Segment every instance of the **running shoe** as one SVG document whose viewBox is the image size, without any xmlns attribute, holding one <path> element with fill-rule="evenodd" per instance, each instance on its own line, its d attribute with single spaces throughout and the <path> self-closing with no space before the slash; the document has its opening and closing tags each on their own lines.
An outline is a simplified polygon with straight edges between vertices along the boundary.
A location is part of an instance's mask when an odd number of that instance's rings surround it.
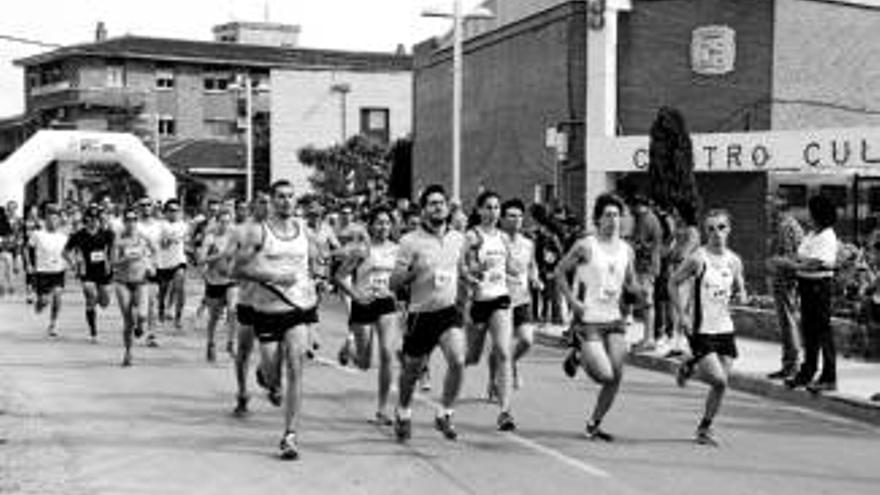
<svg viewBox="0 0 880 495">
<path fill-rule="evenodd" d="M 429 367 L 425 367 L 422 371 L 419 378 L 419 387 L 422 392 L 428 392 L 432 390 L 430 372 Z"/>
<path fill-rule="evenodd" d="M 684 388 L 692 377 L 694 373 L 694 369 L 693 365 L 686 361 L 680 364 L 677 369 L 676 374 L 676 383 L 678 387 Z"/>
<path fill-rule="evenodd" d="M 229 356 L 233 359 L 235 359 L 236 355 L 234 343 L 232 340 L 230 340 L 226 342 L 226 351 Z"/>
<path fill-rule="evenodd" d="M 143 328 L 141 324 L 135 324 L 133 328 L 133 334 L 135 338 L 141 338 L 143 335 Z"/>
<path fill-rule="evenodd" d="M 407 419 L 402 418 L 398 415 L 395 416 L 394 430 L 396 438 L 399 442 L 404 442 L 410 439 L 412 434 L 412 423 L 411 419 L 407 418 Z"/>
<path fill-rule="evenodd" d="M 277 386 L 270 385 L 265 377 L 261 368 L 257 367 L 255 371 L 256 379 L 258 385 L 267 391 L 267 398 L 272 405 L 276 407 L 280 407 L 282 402 L 282 396 Z"/>
<path fill-rule="evenodd" d="M 588 422 L 586 426 L 586 435 L 588 439 L 595 441 L 601 441 L 610 443 L 614 441 L 614 437 L 600 428 L 599 424 L 592 422 Z"/>
<path fill-rule="evenodd" d="M 232 414 L 237 417 L 242 417 L 248 414 L 249 410 L 248 409 L 248 397 L 240 396 L 236 398 L 236 406 Z"/>
<path fill-rule="evenodd" d="M 446 439 L 453 441 L 457 439 L 458 435 L 452 421 L 452 415 L 448 413 L 435 417 L 435 426 L 436 430 L 442 433 Z"/>
<path fill-rule="evenodd" d="M 215 344 L 211 343 L 207 345 L 206 352 L 206 360 L 211 363 L 212 363 L 216 361 L 216 355 Z"/>
<path fill-rule="evenodd" d="M 396 423 L 385 413 L 381 411 L 377 411 L 375 414 L 374 423 L 379 426 L 392 426 Z"/>
<path fill-rule="evenodd" d="M 59 335 L 54 324 L 50 324 L 48 328 L 48 336 L 54 338 L 59 336 Z"/>
<path fill-rule="evenodd" d="M 837 390 L 836 382 L 832 381 L 826 381 L 815 381 L 807 385 L 806 389 L 813 394 L 817 394 L 825 392 L 833 392 Z"/>
<path fill-rule="evenodd" d="M 512 415 L 509 411 L 504 411 L 499 414 L 497 421 L 497 426 L 499 431 L 509 432 L 516 430 L 516 425 L 514 419 Z"/>
<path fill-rule="evenodd" d="M 98 339 L 97 335 L 91 335 L 90 337 L 90 341 L 92 344 L 96 344 L 98 343 Z"/>
<path fill-rule="evenodd" d="M 710 427 L 701 427 L 697 429 L 695 440 L 697 444 L 704 445 L 715 447 L 719 447 L 719 444 L 715 438 L 714 433 Z"/>
<path fill-rule="evenodd" d="M 293 432 L 287 432 L 280 442 L 279 449 L 280 447 L 280 458 L 283 460 L 295 460 L 299 459 L 299 453 L 296 438 L 296 434 Z"/>
<path fill-rule="evenodd" d="M 158 343 L 154 334 L 150 333 L 147 337 L 146 339 L 146 343 L 147 347 L 154 348 L 155 348 L 159 347 Z"/>
<path fill-rule="evenodd" d="M 571 349 L 568 353 L 562 364 L 564 372 L 569 378 L 573 378 L 576 376 L 579 362 L 579 353 L 576 349 Z"/>
<path fill-rule="evenodd" d="M 123 358 L 121 365 L 123 367 L 130 367 L 132 364 L 132 358 L 130 352 L 126 351 Z"/>
</svg>

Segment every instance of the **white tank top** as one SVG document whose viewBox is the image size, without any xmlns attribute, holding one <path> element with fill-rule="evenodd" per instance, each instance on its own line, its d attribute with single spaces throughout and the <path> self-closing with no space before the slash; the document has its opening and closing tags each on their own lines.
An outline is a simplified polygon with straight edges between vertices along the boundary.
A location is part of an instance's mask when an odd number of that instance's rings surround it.
<svg viewBox="0 0 880 495">
<path fill-rule="evenodd" d="M 582 241 L 590 254 L 589 262 L 578 265 L 575 274 L 573 288 L 575 292 L 575 297 L 585 305 L 585 311 L 581 318 L 583 323 L 611 323 L 622 319 L 620 305 L 627 266 L 632 258 L 631 248 L 625 241 L 618 239 L 612 242 L 599 242 L 595 236 L 590 236 Z"/>
<path fill-rule="evenodd" d="M 479 240 L 478 244 L 473 247 L 476 257 L 482 268 L 482 278 L 475 288 L 474 301 L 485 301 L 509 295 L 509 290 L 507 284 L 507 272 L 508 248 L 502 231 L 497 229 L 493 232 L 488 232 L 477 226 L 473 231 Z"/>
<path fill-rule="evenodd" d="M 388 241 L 382 244 L 370 244 L 367 254 L 363 262 L 359 264 L 355 272 L 354 281 L 356 289 L 360 292 L 367 293 L 379 298 L 392 297 L 392 293 L 390 289 L 390 280 L 391 274 L 394 269 L 399 247 L 396 243 Z"/>
<path fill-rule="evenodd" d="M 317 294 L 310 270 L 309 257 L 309 245 L 305 221 L 295 220 L 296 230 L 294 235 L 288 238 L 282 238 L 273 230 L 267 221 L 262 224 L 264 239 L 260 250 L 255 254 L 255 261 L 262 269 L 275 272 L 295 274 L 297 279 L 294 285 L 284 287 L 275 286 L 276 290 L 284 295 L 283 298 L 262 284 L 255 284 L 251 300 L 254 308 L 258 310 L 273 313 L 290 311 L 296 308 L 309 309 L 317 306 Z"/>
<path fill-rule="evenodd" d="M 162 225 L 157 254 L 157 268 L 162 269 L 171 269 L 186 264 L 185 242 L 189 228 L 186 222 L 181 221 L 179 222 L 163 222 Z"/>
<path fill-rule="evenodd" d="M 252 307 L 252 296 L 256 283 L 242 279 L 236 281 L 239 290 L 238 299 L 238 305 Z M 245 223 L 238 225 L 233 228 L 233 238 L 237 245 L 236 249 L 241 250 L 241 241 L 245 234 L 247 228 L 252 225 L 252 221 L 246 221 Z"/>
<path fill-rule="evenodd" d="M 35 258 L 34 262 L 36 271 L 42 273 L 56 273 L 65 271 L 67 267 L 63 254 L 68 241 L 68 235 L 58 230 L 51 232 L 44 230 L 31 232 L 30 244 L 35 249 Z"/>
<path fill-rule="evenodd" d="M 735 331 L 729 305 L 733 289 L 734 275 L 738 261 L 737 255 L 726 249 L 722 255 L 714 254 L 703 248 L 699 248 L 697 254 L 703 261 L 703 268 L 696 280 L 696 291 L 694 305 L 695 317 L 694 326 L 698 334 L 727 334 Z"/>
<path fill-rule="evenodd" d="M 511 274 L 508 278 L 508 283 L 513 307 L 516 306 L 527 304 L 531 301 L 531 295 L 529 289 L 529 270 L 532 265 L 534 258 L 534 243 L 528 238 L 521 234 L 516 234 L 516 236 L 508 241 L 511 253 L 511 260 L 515 265 L 516 275 Z"/>
</svg>

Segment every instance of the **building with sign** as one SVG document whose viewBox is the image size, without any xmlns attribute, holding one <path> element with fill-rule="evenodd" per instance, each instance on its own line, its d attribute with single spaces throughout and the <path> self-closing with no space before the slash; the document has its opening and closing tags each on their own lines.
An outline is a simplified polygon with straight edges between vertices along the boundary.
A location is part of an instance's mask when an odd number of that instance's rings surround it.
<svg viewBox="0 0 880 495">
<path fill-rule="evenodd" d="M 465 46 L 464 81 L 463 194 L 472 196 L 480 186 L 490 186 L 505 195 L 541 200 L 554 195 L 574 209 L 584 212 L 599 192 L 615 188 L 646 188 L 647 134 L 661 105 L 679 108 L 693 134 L 698 183 L 708 207 L 726 206 L 740 221 L 732 244 L 744 257 L 753 281 L 761 278 L 767 226 L 764 200 L 769 189 L 782 188 L 804 204 L 808 195 L 820 191 L 834 197 L 847 220 L 840 225 L 844 236 L 854 238 L 871 224 L 855 220 L 880 212 L 880 190 L 872 179 L 880 153 L 880 20 L 880 5 L 866 0 L 594 0 L 589 1 L 499 0 L 490 3 L 498 19 L 471 29 Z M 415 51 L 414 175 L 425 180 L 448 180 L 449 100 L 449 50 L 441 40 L 422 43 Z"/>
<path fill-rule="evenodd" d="M 287 178 L 308 189 L 308 173 L 297 160 L 297 150 L 307 144 L 323 147 L 360 133 L 385 141 L 409 135 L 411 116 L 411 57 L 402 52 L 370 53 L 298 48 L 299 27 L 267 23 L 233 23 L 214 28 L 215 42 L 128 36 L 107 39 L 106 30 L 100 25 L 93 43 L 68 46 L 16 61 L 25 71 L 25 116 L 8 121 L 0 133 L 0 151 L 8 155 L 37 130 L 45 128 L 134 132 L 179 175 L 181 185 L 196 184 L 209 196 L 244 195 L 248 128 L 252 129 L 256 185 L 265 186 L 270 179 Z M 90 187 L 90 181 L 75 164 L 52 164 L 30 187 L 31 198 L 81 197 L 79 190 Z"/>
</svg>

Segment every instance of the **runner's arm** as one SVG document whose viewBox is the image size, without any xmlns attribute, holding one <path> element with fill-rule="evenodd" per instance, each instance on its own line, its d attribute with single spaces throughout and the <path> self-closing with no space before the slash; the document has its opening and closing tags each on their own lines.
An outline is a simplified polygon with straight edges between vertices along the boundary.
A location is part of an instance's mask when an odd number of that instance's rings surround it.
<svg viewBox="0 0 880 495">
<path fill-rule="evenodd" d="M 685 302 L 681 297 L 679 286 L 687 280 L 695 277 L 699 272 L 702 267 L 701 260 L 693 255 L 689 255 L 682 263 L 671 275 L 668 285 L 668 290 L 670 302 L 674 313 L 685 334 L 690 334 L 691 329 L 685 316 L 683 306 Z"/>
<path fill-rule="evenodd" d="M 748 296 L 745 284 L 743 272 L 744 272 L 742 261 L 739 257 L 735 257 L 734 272 L 733 289 L 735 300 L 740 304 L 746 304 L 748 301 Z"/>
<path fill-rule="evenodd" d="M 562 294 L 569 303 L 571 307 L 577 311 L 583 312 L 583 304 L 576 298 L 570 283 L 569 283 L 567 274 L 573 270 L 579 263 L 588 263 L 591 257 L 590 249 L 582 242 L 577 242 L 558 264 L 554 272 L 557 285 Z"/>
<path fill-rule="evenodd" d="M 415 269 L 417 258 L 415 251 L 405 236 L 401 241 L 398 251 L 394 269 L 390 279 L 390 287 L 396 292 L 408 287 L 415 279 L 417 275 Z"/>
<path fill-rule="evenodd" d="M 350 256 L 346 257 L 342 264 L 337 270 L 334 277 L 334 282 L 343 292 L 354 300 L 358 300 L 360 296 L 354 289 L 349 275 L 353 273 L 357 267 L 362 261 L 361 257 L 354 254 Z"/>
</svg>

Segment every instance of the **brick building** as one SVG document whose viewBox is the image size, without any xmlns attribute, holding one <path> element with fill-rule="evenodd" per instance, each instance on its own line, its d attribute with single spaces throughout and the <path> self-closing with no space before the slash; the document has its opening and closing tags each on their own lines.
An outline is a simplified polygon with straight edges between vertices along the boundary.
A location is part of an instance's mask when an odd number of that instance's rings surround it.
<svg viewBox="0 0 880 495">
<path fill-rule="evenodd" d="M 470 200 L 480 187 L 490 187 L 502 193 L 540 201 L 553 196 L 582 213 L 598 192 L 623 186 L 646 190 L 646 135 L 660 105 L 680 108 L 694 137 L 699 183 L 707 207 L 725 206 L 740 220 L 732 245 L 743 255 L 754 283 L 761 280 L 767 226 L 764 199 L 769 187 L 798 188 L 801 199 L 815 192 L 834 192 L 847 222 L 840 227 L 855 239 L 863 227 L 850 227 L 866 197 L 877 197 L 876 208 L 880 213 L 880 186 L 871 180 L 875 157 L 880 157 L 880 91 L 880 6 L 864 0 L 608 0 L 604 1 L 492 0 L 485 4 L 496 12 L 495 20 L 474 22 L 465 31 L 462 192 Z M 446 38 L 418 44 L 415 54 L 414 176 L 423 183 L 450 180 L 451 52 Z"/>
<path fill-rule="evenodd" d="M 296 150 L 306 144 L 324 146 L 362 131 L 385 141 L 409 134 L 411 113 L 411 57 L 401 53 L 369 53 L 297 48 L 299 27 L 276 24 L 235 22 L 214 28 L 215 42 L 128 36 L 106 39 L 106 31 L 100 25 L 93 43 L 65 47 L 16 61 L 25 71 L 25 116 L 8 123 L 0 134 L 7 154 L 34 130 L 45 127 L 135 132 L 188 184 L 200 184 L 205 196 L 243 195 L 246 157 L 245 137 L 248 126 L 245 77 L 252 81 L 252 124 L 254 131 L 255 182 L 258 186 L 280 177 L 295 179 L 298 186 L 308 187 L 308 175 L 296 160 Z M 31 198 L 78 196 L 85 181 L 77 164 L 52 164 L 29 188 Z M 340 121 L 347 121 L 344 137 Z"/>
</svg>

